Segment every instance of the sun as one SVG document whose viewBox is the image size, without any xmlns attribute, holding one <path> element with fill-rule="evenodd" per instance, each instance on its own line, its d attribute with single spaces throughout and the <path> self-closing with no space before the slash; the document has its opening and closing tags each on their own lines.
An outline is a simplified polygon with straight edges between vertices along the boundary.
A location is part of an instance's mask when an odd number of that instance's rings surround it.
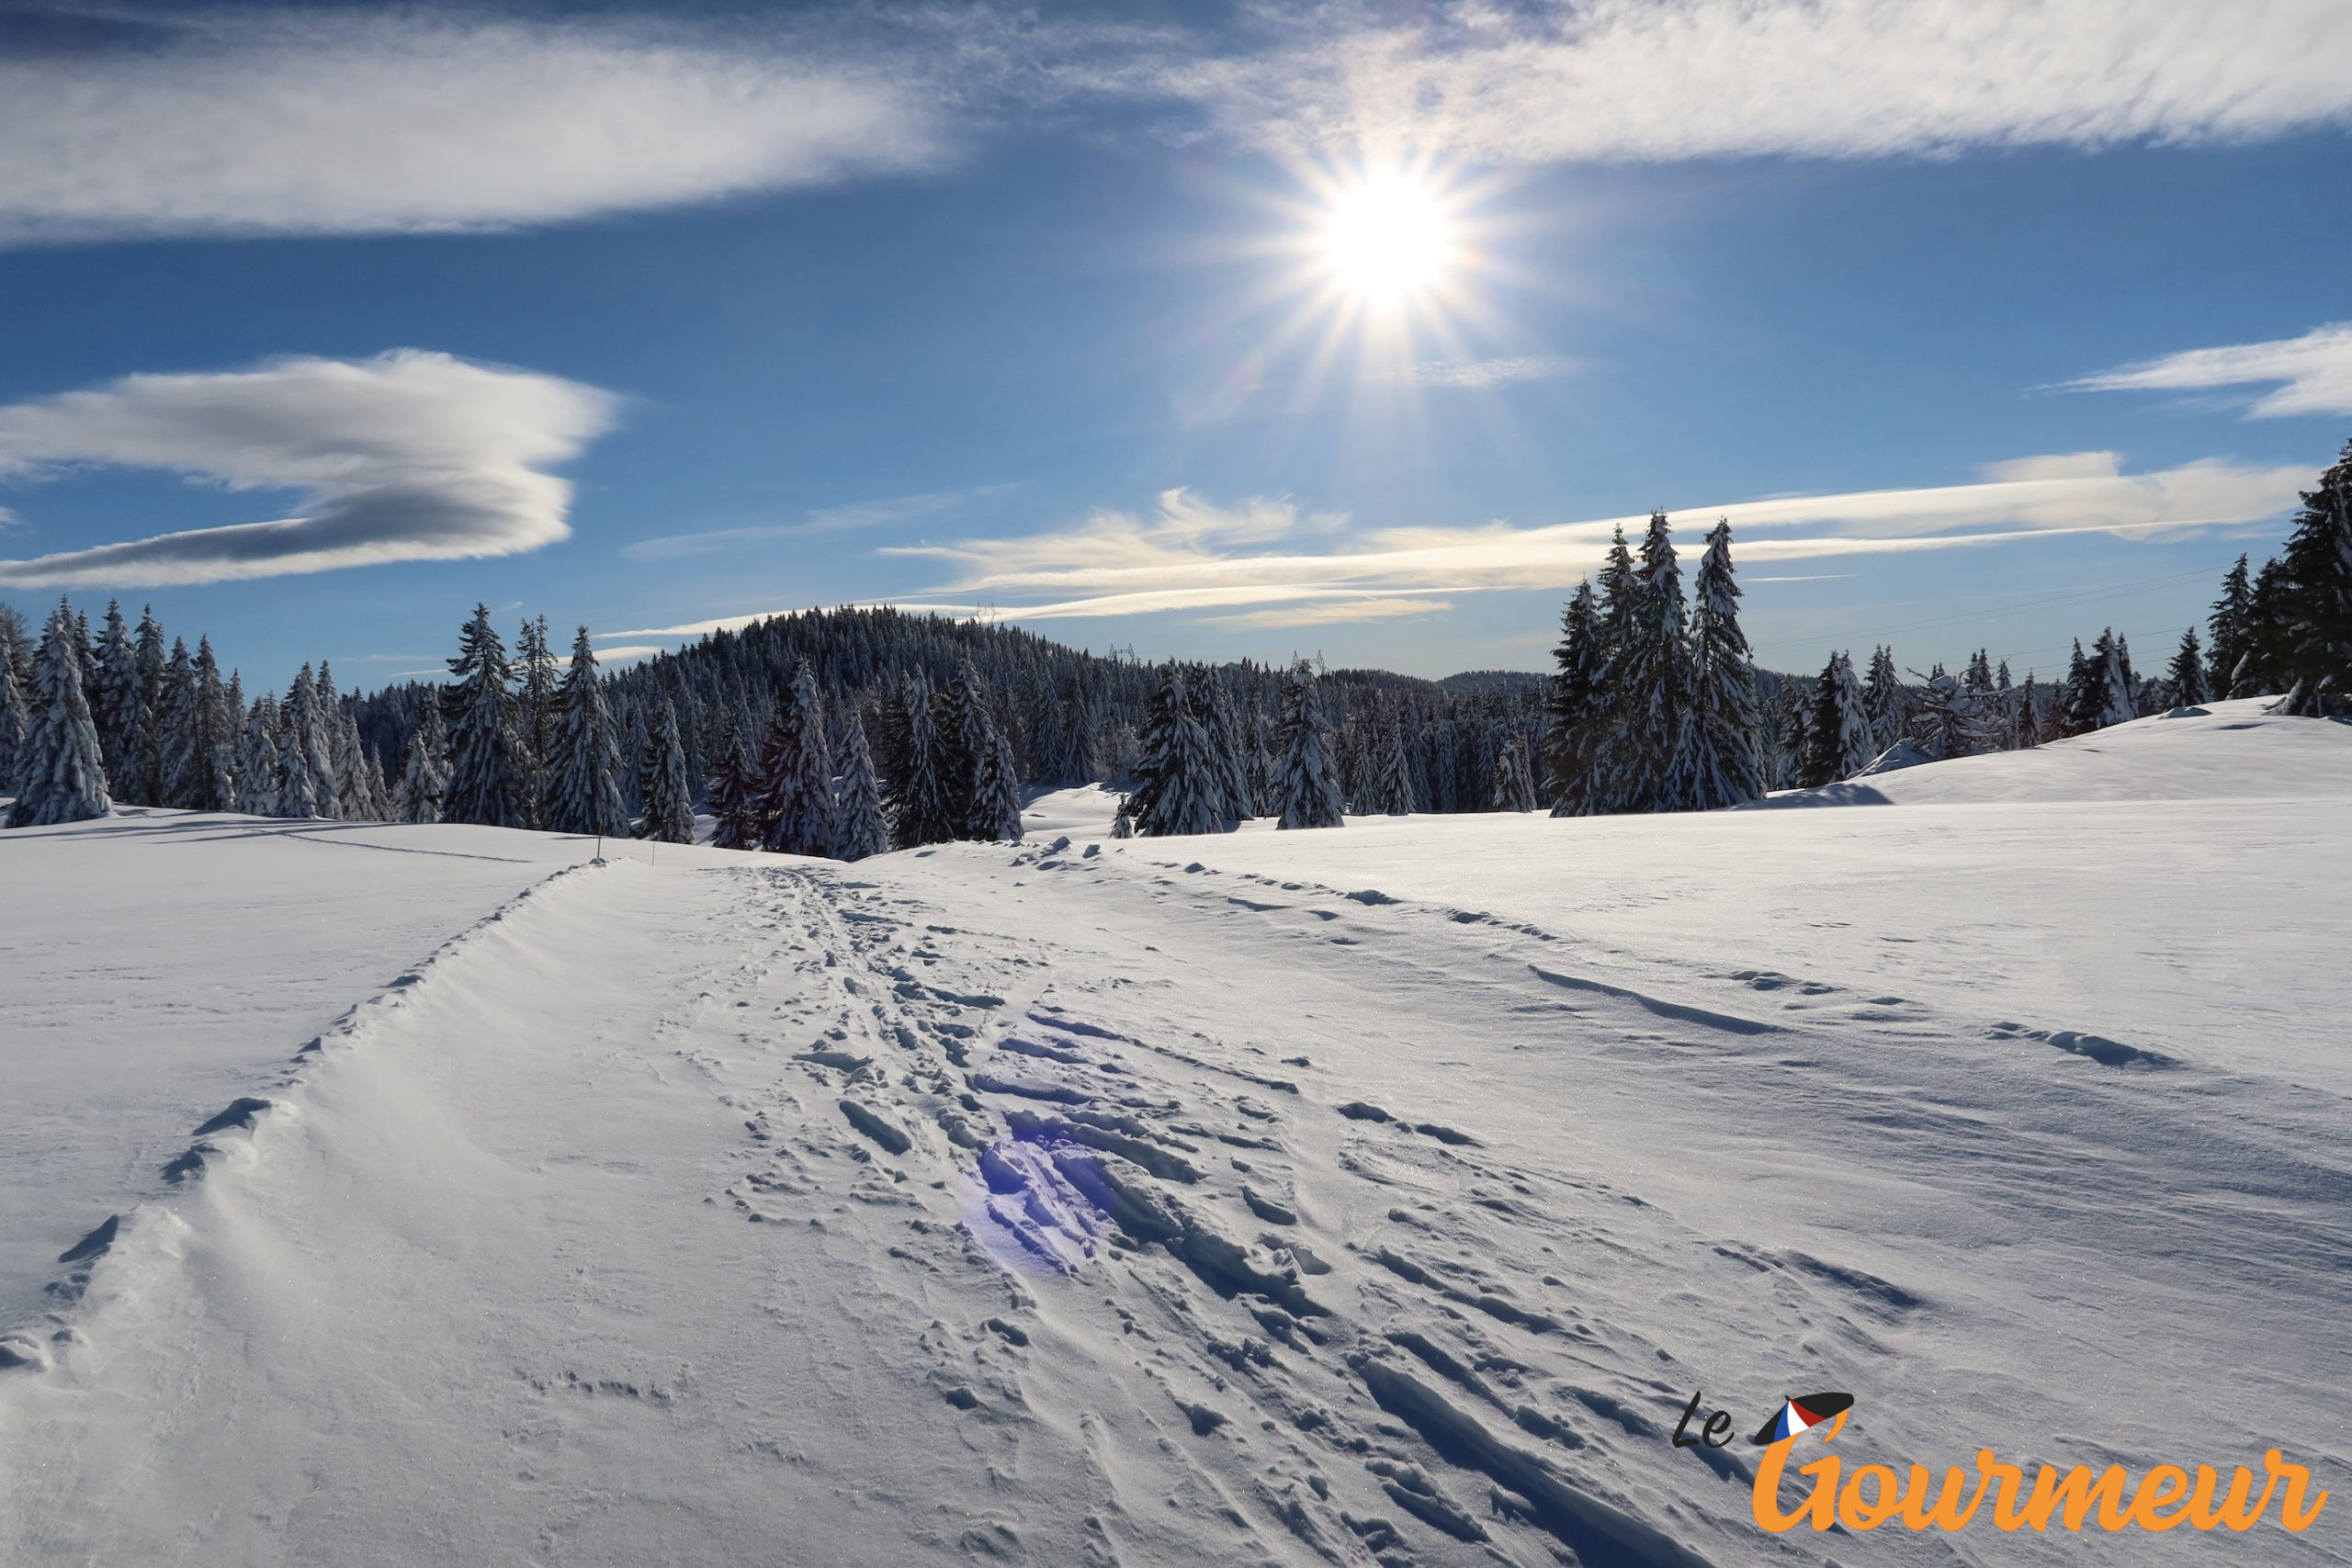
<svg viewBox="0 0 2352 1568">
<path fill-rule="evenodd" d="M 1400 309 L 1418 299 L 1443 292 L 1461 261 L 1462 243 L 1445 192 L 1435 181 L 1405 169 L 1371 170 L 1330 188 L 1317 234 L 1319 260 L 1330 281 L 1363 305 L 1385 310 Z"/>
</svg>

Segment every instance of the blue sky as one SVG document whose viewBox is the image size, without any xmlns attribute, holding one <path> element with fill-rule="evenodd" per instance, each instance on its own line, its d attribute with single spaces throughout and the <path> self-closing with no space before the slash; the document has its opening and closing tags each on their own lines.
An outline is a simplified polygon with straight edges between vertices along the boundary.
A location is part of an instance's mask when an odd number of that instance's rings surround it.
<svg viewBox="0 0 2352 1568">
<path fill-rule="evenodd" d="M 1592 564 L 1609 520 L 1668 508 L 1690 545 L 1719 512 L 1733 515 L 1754 641 L 1774 668 L 1816 670 L 1830 648 L 1889 640 L 1917 668 L 1979 647 L 2047 671 L 2073 636 L 2117 625 L 2154 667 L 2238 551 L 2275 545 L 2290 496 L 2352 434 L 2352 218 L 2335 197 L 2352 164 L 2352 34 L 2332 4 L 2279 0 L 2199 22 L 2153 0 L 1609 2 L 1578 9 L 1132 13 L 882 7 L 847 25 L 802 13 L 503 10 L 0 8 L 0 294 L 14 305 L 0 389 L 0 598 L 35 614 L 59 592 L 144 604 L 266 683 L 324 655 L 346 687 L 435 668 L 473 602 L 593 627 L 616 654 L 733 616 L 853 600 L 984 608 L 1080 645 L 1212 658 L 1306 651 L 1419 673 L 1543 664 L 1564 590 Z M 1361 299 L 1333 275 L 1329 215 L 1396 168 L 1408 223 L 1442 220 L 1445 255 L 1406 298 Z"/>
</svg>

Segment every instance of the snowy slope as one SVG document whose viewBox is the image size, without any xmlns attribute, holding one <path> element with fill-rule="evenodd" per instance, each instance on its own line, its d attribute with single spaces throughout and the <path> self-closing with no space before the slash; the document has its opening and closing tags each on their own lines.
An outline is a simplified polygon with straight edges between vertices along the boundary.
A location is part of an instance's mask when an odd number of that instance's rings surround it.
<svg viewBox="0 0 2352 1568">
<path fill-rule="evenodd" d="M 319 1049 L 237 1087 L 272 1104 L 203 1136 L 202 1177 L 135 1209 L 18 1351 L 40 1365 L 0 1375 L 0 1561 L 214 1563 L 1123 1562 L 1901 1562 L 2334 1561 L 2336 1534 L 2142 1537 L 1764 1538 L 1748 1520 L 1745 1442 L 1706 1461 L 1665 1440 L 1691 1391 L 1753 1427 L 1789 1392 L 1853 1390 L 1848 1461 L 2234 1463 L 2278 1444 L 2340 1488 L 2352 1360 L 2339 1334 L 2352 1162 L 2341 1087 L 2295 1087 L 2343 993 L 2341 948 L 2296 947 L 2276 912 L 2340 933 L 2352 813 L 2341 795 L 2248 807 L 2250 792 L 2132 806 L 2106 840 L 2065 804 L 1763 812 L 1611 823 L 1429 819 L 1176 841 L 945 847 L 846 867 L 703 852 L 567 871 L 382 964 Z M 2129 950 L 2119 930 L 2173 901 L 2270 914 L 2259 975 L 2177 980 L 2185 1037 L 2258 1001 L 2294 1038 L 2188 1049 L 2038 953 Z M 221 832 L 173 849 L 206 859 L 225 904 L 263 840 Z M 548 841 L 475 829 L 394 829 L 481 852 Z M 87 1114 L 102 1122 L 119 1082 L 94 1080 Z"/>
<path fill-rule="evenodd" d="M 2140 803 L 2163 800 L 2340 800 L 2352 791 L 2352 728 L 2268 714 L 2275 698 L 2254 698 L 2175 710 L 2024 751 L 1999 752 L 1897 770 L 1851 784 L 1781 793 L 1760 806 L 1766 809 L 1835 804 L 1958 805 L 2007 803 Z"/>
</svg>

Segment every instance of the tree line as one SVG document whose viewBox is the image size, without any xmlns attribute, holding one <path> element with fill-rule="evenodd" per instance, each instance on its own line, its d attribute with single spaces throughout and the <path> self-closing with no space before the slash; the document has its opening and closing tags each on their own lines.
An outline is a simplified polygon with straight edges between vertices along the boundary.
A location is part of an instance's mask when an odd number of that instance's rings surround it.
<svg viewBox="0 0 2352 1568">
<path fill-rule="evenodd" d="M 849 857 L 947 839 L 1017 839 L 1023 786 L 1124 784 L 1117 832 L 1204 832 L 1261 816 L 1291 828 L 1340 825 L 1348 815 L 1550 809 L 1555 815 L 1703 809 L 1852 776 L 1895 749 L 1910 762 L 2040 744 L 2172 705 L 2277 692 L 2287 714 L 2352 717 L 2352 442 L 2302 501 L 2282 550 L 2256 572 L 2243 555 L 2225 577 L 2202 641 L 2190 627 L 2161 676 L 2137 673 L 2125 637 L 2106 630 L 2048 683 L 1977 651 L 1959 673 L 1900 671 L 1889 647 L 1875 648 L 1864 672 L 1841 650 L 1811 680 L 1758 670 L 1741 629 L 1728 525 L 1713 528 L 1687 599 L 1667 516 L 1654 513 L 1636 551 L 1618 531 L 1598 577 L 1569 598 L 1550 679 L 1498 671 L 1434 682 L 1368 670 L 1163 663 L 1069 649 L 1020 629 L 880 609 L 817 610 L 766 618 L 608 675 L 581 627 L 567 669 L 555 658 L 544 616 L 522 623 L 512 656 L 481 606 L 462 628 L 447 682 L 342 695 L 325 661 L 304 666 L 284 694 L 251 697 L 201 635 L 193 651 L 145 611 L 135 627 L 110 604 L 98 629 L 62 601 L 37 637 L 0 605 L 0 791 L 15 794 L 11 826 L 76 820 L 127 804 L 331 819 L 467 822 L 687 841 L 706 811 L 719 845 Z"/>
</svg>

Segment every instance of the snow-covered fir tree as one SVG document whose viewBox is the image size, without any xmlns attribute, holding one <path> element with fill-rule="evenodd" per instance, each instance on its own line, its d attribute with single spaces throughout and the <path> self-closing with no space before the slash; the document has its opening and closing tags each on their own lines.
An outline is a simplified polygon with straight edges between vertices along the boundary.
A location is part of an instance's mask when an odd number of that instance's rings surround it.
<svg viewBox="0 0 2352 1568">
<path fill-rule="evenodd" d="M 2242 553 L 2223 580 L 2222 596 L 2212 604 L 2210 621 L 2209 689 L 2216 699 L 2240 695 L 2233 683 L 2234 673 L 2248 649 L 2252 604 L 2248 557 Z"/>
<path fill-rule="evenodd" d="M 968 743 L 975 747 L 972 761 L 972 797 L 967 815 L 966 834 L 972 839 L 995 841 L 1020 841 L 1023 835 L 1018 768 L 1010 740 L 1002 730 L 992 725 Z"/>
<path fill-rule="evenodd" d="M 1373 797 L 1368 804 L 1371 809 L 1391 817 L 1412 816 L 1418 805 L 1400 715 L 1390 713 L 1374 750 L 1378 766 Z"/>
<path fill-rule="evenodd" d="M 1815 685 L 1815 694 L 1807 727 L 1807 746 L 1800 777 L 1805 785 L 1821 785 L 1848 779 L 1869 763 L 1876 754 L 1862 690 L 1849 656 L 1842 651 L 1832 654 Z"/>
<path fill-rule="evenodd" d="M 2290 683 L 2278 711 L 2304 716 L 2352 716 L 2352 442 L 2347 442 L 2339 461 L 2322 475 L 2318 489 L 2302 494 L 2302 505 L 2279 558 L 2290 586 L 2281 663 Z"/>
<path fill-rule="evenodd" d="M 266 691 L 251 704 L 243 716 L 239 759 L 239 810 L 252 815 L 273 818 L 282 816 L 283 776 L 277 748 L 278 720 L 275 700 Z"/>
<path fill-rule="evenodd" d="M 2185 629 L 2182 639 L 2167 670 L 2165 678 L 2170 702 L 2176 706 L 2202 705 L 2212 700 L 2207 685 L 2206 664 L 2195 626 Z"/>
<path fill-rule="evenodd" d="M 196 808 L 208 811 L 226 811 L 237 808 L 236 765 L 240 712 L 232 706 L 209 636 L 200 636 L 194 664 L 196 688 L 195 742 L 197 774 Z"/>
<path fill-rule="evenodd" d="M 1556 669 L 1547 686 L 1544 752 L 1554 796 L 1553 815 L 1563 817 L 1590 815 L 1600 808 L 1594 784 L 1600 751 L 1608 739 L 1608 653 L 1598 601 L 1589 581 L 1581 581 L 1562 613 L 1562 639 L 1555 649 Z"/>
<path fill-rule="evenodd" d="M 1613 780 L 1609 794 L 1621 809 L 1676 812 L 1688 807 L 1696 788 L 1696 764 L 1690 722 L 1695 694 L 1695 679 L 1679 568 L 1665 513 L 1653 513 L 1640 549 L 1640 581 L 1626 626 L 1622 652 L 1612 663 L 1611 695 L 1616 719 L 1611 739 Z"/>
<path fill-rule="evenodd" d="M 1873 744 L 1882 751 L 1909 734 L 1909 697 L 1899 677 L 1890 646 L 1882 645 L 1875 647 L 1864 684 L 1865 708 L 1871 726 Z"/>
<path fill-rule="evenodd" d="M 70 606 L 62 602 L 50 619 L 33 660 L 28 697 L 28 723 L 16 759 L 13 786 L 17 795 L 7 823 L 14 828 L 45 826 L 103 818 L 111 810 L 101 745 L 82 682 L 86 644 Z"/>
<path fill-rule="evenodd" d="M 1691 784 L 1684 804 L 1690 809 L 1713 809 L 1760 797 L 1764 789 L 1758 742 L 1760 721 L 1757 674 L 1748 644 L 1736 618 L 1739 596 L 1730 555 L 1730 527 L 1726 519 L 1712 529 L 1695 581 L 1691 634 L 1692 689 L 1688 723 Z"/>
<path fill-rule="evenodd" d="M 2092 653 L 2098 694 L 2098 728 L 2138 718 L 2136 682 L 2130 667 L 2127 644 L 2110 630 L 2103 632 Z"/>
<path fill-rule="evenodd" d="M 758 754 L 747 720 L 739 720 L 719 767 L 710 779 L 707 796 L 714 820 L 712 847 L 742 851 L 760 850 L 765 836 L 762 809 Z"/>
<path fill-rule="evenodd" d="M 1018 779 L 1010 752 L 995 714 L 987 682 L 967 660 L 961 662 L 947 693 L 940 731 L 950 798 L 956 820 L 956 838 L 987 840 L 1007 836 L 1019 838 Z"/>
<path fill-rule="evenodd" d="M 889 833 L 882 793 L 860 712 L 853 704 L 846 712 L 840 747 L 842 767 L 834 807 L 834 839 L 831 853 L 842 861 L 858 861 L 884 852 L 889 848 Z"/>
<path fill-rule="evenodd" d="M 1126 807 L 1136 833 L 1156 837 L 1213 833 L 1225 827 L 1219 764 L 1212 753 L 1206 731 L 1193 714 L 1184 672 L 1171 661 L 1163 669 L 1161 684 L 1147 710 L 1142 759 Z"/>
<path fill-rule="evenodd" d="M 773 717 L 761 758 L 762 814 L 764 827 L 763 848 L 775 852 L 820 857 L 829 853 L 832 840 L 832 769 L 822 702 L 812 668 L 806 659 L 798 662 L 791 685 Z"/>
<path fill-rule="evenodd" d="M 281 711 L 277 750 L 280 769 L 277 816 L 292 818 L 311 818 L 322 816 L 322 802 L 332 805 L 334 788 L 331 764 L 319 738 L 323 734 L 317 714 L 317 691 L 312 667 L 306 663 L 299 671 Z"/>
<path fill-rule="evenodd" d="M 461 631 L 459 653 L 447 660 L 451 677 L 441 697 L 450 741 L 450 778 L 443 807 L 444 821 L 496 827 L 522 827 L 526 819 L 522 798 L 525 782 L 514 723 L 512 676 L 503 644 L 492 624 L 486 604 L 478 604 L 473 617 Z"/>
<path fill-rule="evenodd" d="M 553 773 L 544 820 L 551 830 L 585 835 L 623 835 L 628 830 L 630 814 L 618 787 L 618 737 L 603 692 L 588 627 L 578 627 L 570 665 L 558 693 L 553 750 L 549 761 Z"/>
<path fill-rule="evenodd" d="M 1331 734 L 1314 669 L 1301 659 L 1284 675 L 1282 690 L 1282 712 L 1277 736 L 1280 769 L 1274 805 L 1281 830 L 1344 827 L 1341 797 L 1331 750 Z"/>
<path fill-rule="evenodd" d="M 665 702 L 657 705 L 650 730 L 649 750 L 642 773 L 645 783 L 641 818 L 637 826 L 638 836 L 659 842 L 687 844 L 694 840 L 695 818 L 688 780 L 687 763 L 675 709 Z"/>
<path fill-rule="evenodd" d="M 135 631 L 135 648 L 139 674 L 141 709 L 147 720 L 143 751 L 136 771 L 136 793 L 126 790 L 123 798 L 137 804 L 160 805 L 164 789 L 162 717 L 164 673 L 169 661 L 164 631 L 150 604 L 143 608 L 141 618 Z"/>
<path fill-rule="evenodd" d="M 5 639 L 0 639 L 0 795 L 12 792 L 17 760 L 25 746 L 31 718 L 16 666 L 17 654 Z M 30 671 L 28 668 L 23 672 L 28 680 Z"/>
<path fill-rule="evenodd" d="M 1203 670 L 1198 676 L 1193 703 L 1206 735 L 1215 771 L 1215 783 L 1219 799 L 1217 814 L 1221 818 L 1240 819 L 1256 816 L 1254 793 L 1250 783 L 1246 737 L 1227 682 L 1215 670 Z"/>
<path fill-rule="evenodd" d="M 127 803 L 144 804 L 132 800 L 148 744 L 147 732 L 152 719 L 144 705 L 136 646 L 119 604 L 110 601 L 102 626 L 97 659 L 99 681 L 90 698 L 110 781 L 119 780 L 119 798 Z"/>
<path fill-rule="evenodd" d="M 164 676 L 163 698 L 158 718 L 162 767 L 162 792 L 157 804 L 172 809 L 195 809 L 200 789 L 198 726 L 198 691 L 193 660 L 183 639 L 175 637 Z"/>
<path fill-rule="evenodd" d="M 958 835 L 959 816 L 950 796 L 945 753 L 931 687 L 920 669 L 910 673 L 899 692 L 888 780 L 888 795 L 897 847 L 907 848 L 951 840 Z"/>
<path fill-rule="evenodd" d="M 549 640 L 546 616 L 526 617 L 518 631 L 514 662 L 516 685 L 514 710 L 519 807 L 526 827 L 540 827 L 545 820 L 548 798 L 563 761 L 558 757 L 558 728 L 561 707 L 556 674 L 557 662 Z"/>
<path fill-rule="evenodd" d="M 1265 815 L 1271 811 L 1279 770 L 1274 761 L 1270 738 L 1272 728 L 1271 721 L 1253 705 L 1246 721 L 1246 773 L 1251 817 Z"/>
<path fill-rule="evenodd" d="M 413 824 L 429 824 L 440 822 L 449 780 L 447 734 L 436 702 L 428 701 L 424 705 L 404 759 L 393 810 L 398 821 Z M 616 830 L 626 830 L 626 817 Z"/>
<path fill-rule="evenodd" d="M 1532 773 L 1523 739 L 1516 734 L 1507 734 L 1498 741 L 1490 803 L 1495 810 L 1520 813 L 1532 812 L 1540 808 Z"/>
</svg>

